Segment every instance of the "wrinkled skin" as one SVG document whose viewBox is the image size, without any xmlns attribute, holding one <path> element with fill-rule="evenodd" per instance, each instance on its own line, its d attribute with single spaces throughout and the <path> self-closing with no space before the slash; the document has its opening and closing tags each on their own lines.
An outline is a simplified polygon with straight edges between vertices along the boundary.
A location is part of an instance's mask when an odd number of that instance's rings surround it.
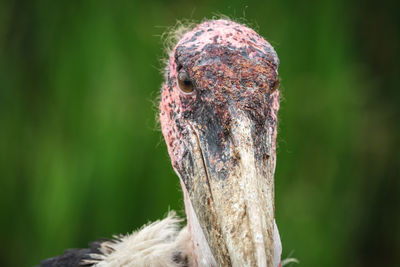
<svg viewBox="0 0 400 267">
<path fill-rule="evenodd" d="M 193 245 L 198 265 L 216 264 L 220 266 L 277 266 L 280 261 L 280 242 L 274 222 L 274 177 L 276 154 L 277 113 L 279 108 L 278 73 L 278 57 L 271 45 L 250 28 L 227 20 L 214 20 L 204 22 L 185 34 L 172 51 L 167 68 L 166 81 L 162 88 L 160 107 L 160 118 L 163 132 L 174 169 L 180 178 L 185 196 L 185 205 L 188 216 L 188 224 L 192 226 Z M 193 86 L 193 91 L 187 93 L 179 86 L 178 77 L 183 71 L 187 74 Z M 196 249 L 197 244 L 204 241 L 203 235 L 214 259 L 207 259 L 207 253 Z M 200 225 L 201 230 L 195 228 L 196 223 Z"/>
</svg>

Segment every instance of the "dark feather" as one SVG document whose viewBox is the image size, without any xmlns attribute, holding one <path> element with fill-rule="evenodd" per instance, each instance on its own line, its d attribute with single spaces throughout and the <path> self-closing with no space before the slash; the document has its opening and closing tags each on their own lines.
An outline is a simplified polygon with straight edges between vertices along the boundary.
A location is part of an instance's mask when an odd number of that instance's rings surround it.
<svg viewBox="0 0 400 267">
<path fill-rule="evenodd" d="M 79 267 L 83 266 L 88 267 L 93 265 L 95 263 L 83 263 L 83 260 L 96 260 L 91 258 L 91 254 L 103 254 L 100 250 L 101 244 L 108 240 L 102 240 L 100 241 L 93 242 L 89 244 L 89 248 L 77 249 L 69 249 L 63 252 L 65 253 L 42 261 L 39 265 L 34 267 Z"/>
</svg>

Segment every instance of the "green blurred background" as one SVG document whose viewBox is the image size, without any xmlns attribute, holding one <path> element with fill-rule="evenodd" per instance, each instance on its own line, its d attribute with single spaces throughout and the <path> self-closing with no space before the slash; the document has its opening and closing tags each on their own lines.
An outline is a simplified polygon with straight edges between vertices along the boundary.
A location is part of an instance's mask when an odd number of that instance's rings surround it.
<svg viewBox="0 0 400 267">
<path fill-rule="evenodd" d="M 399 75 L 399 1 L 355 1 L 337 0 L 302 2 L 298 1 L 99 1 L 1 0 L 0 9 L 0 266 L 32 266 L 42 259 L 59 254 L 68 247 L 85 247 L 89 241 L 119 233 L 127 233 L 149 221 L 162 218 L 170 208 L 183 215 L 183 205 L 178 179 L 171 168 L 165 145 L 155 120 L 155 102 L 162 80 L 160 59 L 164 56 L 160 35 L 178 19 L 200 19 L 220 13 L 236 18 L 243 18 L 276 47 L 281 61 L 280 73 L 283 96 L 281 104 L 278 155 L 276 178 L 276 215 L 284 249 L 283 257 L 291 256 L 300 259 L 300 266 L 400 266 L 400 170 Z"/>
</svg>

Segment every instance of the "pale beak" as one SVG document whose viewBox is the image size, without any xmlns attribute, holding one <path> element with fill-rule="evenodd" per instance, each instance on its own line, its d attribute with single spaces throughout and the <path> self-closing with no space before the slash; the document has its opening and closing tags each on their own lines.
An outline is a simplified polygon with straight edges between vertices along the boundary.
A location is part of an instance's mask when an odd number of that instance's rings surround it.
<svg viewBox="0 0 400 267">
<path fill-rule="evenodd" d="M 189 150 L 191 155 L 184 157 L 186 169 L 183 179 L 191 204 L 216 262 L 220 266 L 277 266 L 280 262 L 280 243 L 274 219 L 274 183 L 275 157 L 274 134 L 267 124 L 262 130 L 257 129 L 256 122 L 249 118 L 245 112 L 231 108 L 230 113 L 235 119 L 231 125 L 226 137 L 222 138 L 208 129 L 208 131 L 203 131 L 203 126 L 194 123 L 190 124 L 191 137 Z M 264 142 L 261 146 L 256 140 Z"/>
</svg>

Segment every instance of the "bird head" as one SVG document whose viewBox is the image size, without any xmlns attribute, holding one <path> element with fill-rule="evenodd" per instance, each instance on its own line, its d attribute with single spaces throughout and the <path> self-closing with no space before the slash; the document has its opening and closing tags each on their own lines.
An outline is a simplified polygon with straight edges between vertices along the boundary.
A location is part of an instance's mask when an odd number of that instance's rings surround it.
<svg viewBox="0 0 400 267">
<path fill-rule="evenodd" d="M 253 30 L 243 25 L 227 20 L 222 19 L 206 21 L 184 34 L 172 51 L 166 69 L 165 82 L 162 88 L 160 106 L 160 119 L 163 133 L 174 169 L 180 178 L 185 197 L 185 206 L 192 234 L 203 236 L 194 239 L 194 246 L 202 246 L 197 243 L 204 239 L 216 263 L 220 266 L 273 266 L 277 263 L 274 241 L 274 179 L 276 152 L 277 114 L 279 107 L 278 57 L 272 46 Z M 197 261 L 204 261 L 198 254 Z M 201 229 L 193 230 L 199 224 Z"/>
</svg>

